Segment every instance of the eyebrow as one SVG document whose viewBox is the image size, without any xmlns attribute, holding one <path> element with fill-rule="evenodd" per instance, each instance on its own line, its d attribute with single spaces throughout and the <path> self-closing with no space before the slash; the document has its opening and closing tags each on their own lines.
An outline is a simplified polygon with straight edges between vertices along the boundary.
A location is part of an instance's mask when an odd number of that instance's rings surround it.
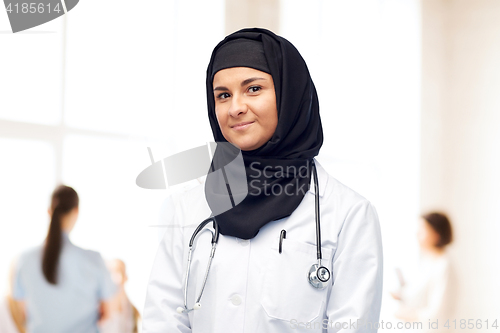
<svg viewBox="0 0 500 333">
<path fill-rule="evenodd" d="M 265 80 L 265 78 L 257 77 L 253 77 L 242 81 L 241 85 L 242 87 L 254 81 L 259 80 Z M 225 91 L 229 90 L 229 89 L 223 86 L 218 86 L 214 88 L 214 91 L 216 91 L 220 90 Z"/>
</svg>

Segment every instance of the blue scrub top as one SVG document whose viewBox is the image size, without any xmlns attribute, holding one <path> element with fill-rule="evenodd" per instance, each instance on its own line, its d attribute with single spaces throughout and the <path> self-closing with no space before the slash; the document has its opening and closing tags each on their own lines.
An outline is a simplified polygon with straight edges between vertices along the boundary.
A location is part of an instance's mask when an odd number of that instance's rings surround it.
<svg viewBox="0 0 500 333">
<path fill-rule="evenodd" d="M 27 331 L 31 333 L 80 333 L 98 333 L 97 323 L 99 314 L 100 301 L 108 299 L 114 295 L 117 290 L 101 256 L 98 252 L 82 249 L 72 244 L 67 234 L 63 233 L 63 245 L 58 267 L 58 277 L 56 285 L 49 284 L 43 275 L 41 263 L 42 259 L 43 247 L 39 246 L 23 254 L 19 259 L 16 265 L 16 273 L 14 283 L 14 299 L 25 301 L 27 313 Z"/>
</svg>

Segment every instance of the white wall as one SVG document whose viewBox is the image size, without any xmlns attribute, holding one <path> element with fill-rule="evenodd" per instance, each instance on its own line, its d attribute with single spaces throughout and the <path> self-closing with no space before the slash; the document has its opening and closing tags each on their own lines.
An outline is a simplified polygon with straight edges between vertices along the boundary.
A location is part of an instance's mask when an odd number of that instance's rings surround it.
<svg viewBox="0 0 500 333">
<path fill-rule="evenodd" d="M 352 1 L 288 1 L 282 1 L 281 34 L 296 46 L 306 61 L 318 92 L 325 141 L 318 159 L 331 175 L 360 193 L 374 204 L 379 214 L 384 246 L 384 289 L 381 320 L 392 320 L 396 304 L 389 295 L 389 291 L 397 287 L 395 267 L 404 267 L 410 258 L 415 258 L 417 250 L 415 232 L 415 226 L 419 212 L 420 94 L 420 2 L 411 0 L 385 1 L 360 0 Z"/>
<path fill-rule="evenodd" d="M 500 167 L 500 30 L 500 2 L 493 0 L 423 0 L 422 12 L 423 22 L 423 77 L 422 128 L 422 182 L 421 187 L 422 209 L 441 208 L 448 212 L 453 220 L 456 236 L 452 251 L 459 281 L 457 319 L 496 319 L 500 310 L 500 296 L 499 276 L 500 248 L 498 240 L 500 233 L 500 177 L 498 171 Z"/>
<path fill-rule="evenodd" d="M 242 28 L 261 27 L 268 29 L 278 34 L 279 34 L 280 18 L 280 0 L 225 0 L 225 33 L 228 35 Z"/>
</svg>

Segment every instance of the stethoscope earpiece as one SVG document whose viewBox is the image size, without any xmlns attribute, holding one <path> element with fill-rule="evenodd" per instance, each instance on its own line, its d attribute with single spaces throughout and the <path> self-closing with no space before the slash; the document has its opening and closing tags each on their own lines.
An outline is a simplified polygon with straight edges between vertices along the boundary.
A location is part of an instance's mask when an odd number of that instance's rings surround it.
<svg viewBox="0 0 500 333">
<path fill-rule="evenodd" d="M 178 307 L 177 309 L 178 314 L 187 313 L 193 310 L 197 310 L 201 308 L 201 304 L 198 302 L 199 303 L 195 303 L 192 309 L 187 309 L 187 307 Z"/>
</svg>

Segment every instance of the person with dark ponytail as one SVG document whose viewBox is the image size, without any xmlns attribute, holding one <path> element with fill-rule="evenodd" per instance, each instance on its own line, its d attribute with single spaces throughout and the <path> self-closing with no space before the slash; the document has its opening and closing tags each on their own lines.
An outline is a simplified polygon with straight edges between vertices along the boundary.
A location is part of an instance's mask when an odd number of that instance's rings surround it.
<svg viewBox="0 0 500 333">
<path fill-rule="evenodd" d="M 63 222 L 64 224 L 64 230 L 69 233 L 73 227 L 78 216 L 78 211 L 79 199 L 75 190 L 70 187 L 64 186 L 59 186 L 54 192 L 52 196 L 51 206 L 49 209 L 49 214 L 51 218 L 49 229 L 43 252 L 42 263 L 43 273 L 48 283 L 55 285 L 57 284 L 57 271 L 63 239 L 62 235 L 63 231 Z"/>
<path fill-rule="evenodd" d="M 53 192 L 49 209 L 50 223 L 48 233 L 44 244 L 26 252 L 19 259 L 16 265 L 16 273 L 14 283 L 14 297 L 24 305 L 28 332 L 32 333 L 43 332 L 98 332 L 97 324 L 98 320 L 107 315 L 107 300 L 113 296 L 116 290 L 109 273 L 101 256 L 98 252 L 81 249 L 70 242 L 69 235 L 78 219 L 79 211 L 79 198 L 77 192 L 72 188 L 61 184 Z"/>
</svg>

